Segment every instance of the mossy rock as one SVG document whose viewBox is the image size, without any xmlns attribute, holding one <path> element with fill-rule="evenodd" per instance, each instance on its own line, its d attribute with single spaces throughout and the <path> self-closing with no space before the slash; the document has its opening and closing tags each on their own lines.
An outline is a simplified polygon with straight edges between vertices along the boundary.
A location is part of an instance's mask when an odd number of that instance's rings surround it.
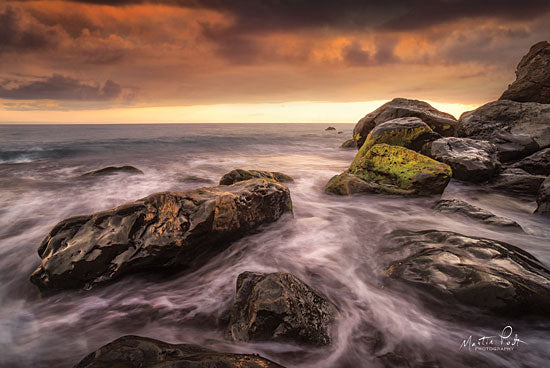
<svg viewBox="0 0 550 368">
<path fill-rule="evenodd" d="M 381 189 L 394 187 L 412 194 L 424 195 L 441 194 L 451 179 L 452 173 L 450 166 L 432 159 L 407 148 L 398 146 L 391 146 L 387 144 L 375 144 L 361 157 L 356 157 L 349 170 L 350 173 L 367 182 L 379 185 Z"/>
<path fill-rule="evenodd" d="M 220 180 L 219 185 L 231 185 L 237 182 L 242 181 L 248 180 L 256 178 L 265 178 L 274 180 L 281 183 L 290 182 L 294 182 L 293 178 L 283 173 L 277 172 L 273 172 L 254 170 L 235 169 L 225 174 Z"/>
<path fill-rule="evenodd" d="M 355 175 L 351 174 L 348 172 L 342 172 L 344 173 L 332 177 L 324 188 L 325 193 L 330 194 L 345 195 L 349 195 L 361 193 L 381 193 L 392 194 L 407 195 L 414 194 L 414 190 L 406 190 L 390 185 L 367 182 Z"/>
</svg>

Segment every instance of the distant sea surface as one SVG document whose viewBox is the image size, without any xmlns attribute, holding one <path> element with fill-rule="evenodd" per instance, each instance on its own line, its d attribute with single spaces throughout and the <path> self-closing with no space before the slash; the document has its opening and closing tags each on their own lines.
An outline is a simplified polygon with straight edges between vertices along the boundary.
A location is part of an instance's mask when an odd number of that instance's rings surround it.
<svg viewBox="0 0 550 368">
<path fill-rule="evenodd" d="M 386 234 L 397 229 L 440 229 L 505 241 L 526 250 L 550 267 L 550 223 L 532 214 L 535 206 L 534 200 L 483 191 L 452 180 L 443 197 L 461 199 L 517 221 L 528 233 L 512 233 L 484 227 L 466 219 L 444 216 L 429 209 L 438 198 L 409 198 L 375 195 L 340 197 L 323 194 L 323 187 L 332 176 L 346 170 L 356 150 L 341 150 L 340 144 L 351 137 L 353 125 L 335 124 L 337 131 L 325 131 L 326 124 L 228 124 L 150 125 L 54 125 L 0 126 L 0 367 L 71 367 L 90 352 L 124 334 L 141 335 L 173 343 L 193 343 L 220 351 L 256 353 L 289 367 L 382 367 L 375 356 L 399 351 L 412 367 L 462 367 L 470 357 L 488 367 L 546 367 L 550 361 L 550 321 L 517 319 L 459 323 L 425 309 L 411 294 L 395 293 L 380 286 L 385 266 L 377 254 L 387 245 Z M 37 251 L 40 241 L 59 220 L 110 208 L 161 191 L 182 191 L 216 184 L 224 173 L 236 168 L 280 171 L 295 178 L 295 183 L 289 184 L 295 213 L 234 244 L 199 270 L 159 280 L 143 275 L 128 276 L 112 284 L 89 291 L 73 290 L 42 296 L 28 278 L 40 262 Z M 227 312 L 233 302 L 237 275 L 243 271 L 291 272 L 329 297 L 342 310 L 334 331 L 334 344 L 322 349 L 271 343 L 233 343 L 225 339 Z M 518 351 L 470 352 L 460 348 L 465 338 L 496 335 L 508 324 L 524 343 Z M 144 172 L 144 176 L 121 174 L 89 180 L 78 179 L 81 174 L 108 166 L 132 165 Z M 369 338 L 375 329 L 380 331 L 378 352 L 371 352 Z"/>
</svg>

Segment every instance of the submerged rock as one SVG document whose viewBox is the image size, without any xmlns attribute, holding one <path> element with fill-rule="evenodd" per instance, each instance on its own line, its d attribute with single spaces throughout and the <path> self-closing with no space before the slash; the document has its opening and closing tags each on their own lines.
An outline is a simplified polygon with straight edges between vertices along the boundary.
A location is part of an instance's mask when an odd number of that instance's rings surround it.
<svg viewBox="0 0 550 368">
<path fill-rule="evenodd" d="M 126 166 L 122 166 L 118 167 L 112 166 L 107 167 L 97 170 L 86 173 L 81 175 L 81 177 L 87 177 L 104 176 L 116 174 L 120 173 L 131 174 L 139 174 L 143 176 L 144 172 L 132 166 Z"/>
<path fill-rule="evenodd" d="M 526 103 L 504 100 L 500 100 L 483 105 L 475 110 L 463 113 L 460 118 L 457 132 L 457 136 L 489 141 L 497 146 L 500 161 L 505 162 L 520 159 L 550 145 L 550 104 Z"/>
<path fill-rule="evenodd" d="M 537 208 L 535 213 L 550 216 L 550 178 L 546 178 L 539 188 L 537 199 Z"/>
<path fill-rule="evenodd" d="M 356 144 L 354 139 L 351 139 L 347 140 L 341 144 L 340 148 L 347 149 L 356 148 Z"/>
<path fill-rule="evenodd" d="M 430 126 L 434 131 L 443 136 L 450 136 L 454 135 L 457 121 L 452 115 L 439 111 L 424 101 L 404 99 L 405 98 L 395 98 L 359 120 L 354 129 L 353 134 L 357 148 L 361 147 L 370 131 L 377 125 L 396 118 L 409 117 L 417 117 Z"/>
<path fill-rule="evenodd" d="M 433 131 L 428 125 L 418 118 L 412 117 L 401 118 L 393 119 L 378 125 L 370 131 L 363 145 L 359 150 L 357 156 L 362 156 L 374 145 L 383 143 L 391 145 L 405 147 L 415 151 L 420 151 L 424 144 L 442 137 Z"/>
<path fill-rule="evenodd" d="M 451 169 L 447 164 L 441 163 L 421 154 L 403 147 L 384 144 L 377 144 L 372 147 L 362 156 L 357 156 L 350 167 L 349 173 L 377 188 L 378 191 L 393 194 L 413 194 L 424 195 L 441 194 L 450 180 L 452 173 Z M 335 186 L 333 177 L 332 182 L 331 187 Z M 327 190 L 332 193 L 339 190 Z"/>
<path fill-rule="evenodd" d="M 447 200 L 438 200 L 432 208 L 437 211 L 444 213 L 456 213 L 479 221 L 485 224 L 502 227 L 507 227 L 521 230 L 521 226 L 516 222 L 508 218 L 494 215 L 494 214 L 486 210 L 463 201 L 455 199 Z"/>
<path fill-rule="evenodd" d="M 482 182 L 491 178 L 497 174 L 500 168 L 500 163 L 497 157 L 497 149 L 494 145 L 486 141 L 480 141 L 467 138 L 447 137 L 436 140 L 425 145 L 422 152 L 428 156 L 438 161 L 443 162 L 451 166 L 454 177 L 460 180 L 475 182 Z"/>
<path fill-rule="evenodd" d="M 456 303 L 477 308 L 484 312 L 510 316 L 550 315 L 550 271 L 530 254 L 512 245 L 494 240 L 467 236 L 451 232 L 430 230 L 421 232 L 407 231 L 397 231 L 392 234 L 392 239 L 397 244 L 396 253 L 406 257 L 388 266 L 387 277 L 412 286 L 432 295 L 433 299 L 423 299 L 429 307 L 436 307 L 437 303 L 442 303 L 456 309 Z"/>
<path fill-rule="evenodd" d="M 278 172 L 269 172 L 265 171 L 251 170 L 235 169 L 224 175 L 220 180 L 219 185 L 229 185 L 233 184 L 237 182 L 243 181 L 255 178 L 266 178 L 274 180 L 282 183 L 287 182 L 294 182 L 293 178 L 285 174 Z"/>
<path fill-rule="evenodd" d="M 229 334 L 233 341 L 266 341 L 289 342 L 318 346 L 327 345 L 331 343 L 330 326 L 336 315 L 336 307 L 327 298 L 304 283 L 293 275 L 286 273 L 275 273 L 267 274 L 246 272 L 239 275 L 237 280 L 236 299 L 231 314 Z"/>
<path fill-rule="evenodd" d="M 191 368 L 285 368 L 280 365 L 256 355 L 244 354 L 222 353 L 207 349 L 197 345 L 185 344 L 171 344 L 150 338 L 127 335 L 119 338 L 91 353 L 78 363 L 74 368 L 166 368 L 170 367 Z"/>
<path fill-rule="evenodd" d="M 210 179 L 192 175 L 188 175 L 184 176 L 181 176 L 177 178 L 178 183 L 179 182 L 186 183 L 202 183 L 213 184 L 214 182 Z"/>
<path fill-rule="evenodd" d="M 224 250 L 230 242 L 242 237 L 264 224 L 274 222 L 287 212 L 291 212 L 292 204 L 288 188 L 277 182 L 265 179 L 254 179 L 229 186 L 205 188 L 184 192 L 170 192 L 158 193 L 113 209 L 84 216 L 69 218 L 58 223 L 43 240 L 38 250 L 43 263 L 31 274 L 31 281 L 41 289 L 58 289 L 78 287 L 89 287 L 116 279 L 125 274 L 152 269 L 158 270 L 183 269 L 201 264 L 211 256 Z"/>
<path fill-rule="evenodd" d="M 543 41 L 532 46 L 529 51 L 522 59 L 517 67 L 516 74 L 516 79 L 501 96 L 500 99 L 511 100 L 522 102 L 534 102 L 550 104 L 550 43 Z"/>
<path fill-rule="evenodd" d="M 508 168 L 502 172 L 502 173 L 489 183 L 490 188 L 502 191 L 526 195 L 536 195 L 540 186 L 545 179 L 545 176 L 537 175 L 532 175 L 521 169 L 515 168 Z"/>
<path fill-rule="evenodd" d="M 531 155 L 509 166 L 513 168 L 518 168 L 523 170 L 531 174 L 536 175 L 550 175 L 550 148 L 546 148 Z"/>
</svg>

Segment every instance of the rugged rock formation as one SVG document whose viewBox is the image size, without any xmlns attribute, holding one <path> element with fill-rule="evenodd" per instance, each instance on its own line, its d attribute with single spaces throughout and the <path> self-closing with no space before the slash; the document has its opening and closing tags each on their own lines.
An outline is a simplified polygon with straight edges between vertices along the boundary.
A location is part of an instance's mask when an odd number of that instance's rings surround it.
<svg viewBox="0 0 550 368">
<path fill-rule="evenodd" d="M 550 175 L 550 148 L 546 148 L 531 155 L 509 166 L 513 168 L 518 168 L 523 170 L 531 174 L 536 175 Z"/>
<path fill-rule="evenodd" d="M 113 166 L 109 166 L 104 168 L 86 173 L 80 176 L 83 177 L 89 177 L 104 176 L 116 174 L 120 173 L 131 174 L 139 174 L 143 176 L 144 172 L 132 166 L 123 166 L 117 167 Z"/>
<path fill-rule="evenodd" d="M 269 172 L 265 171 L 251 170 L 235 169 L 224 175 L 220 180 L 219 185 L 229 185 L 233 184 L 237 182 L 243 181 L 255 178 L 266 178 L 274 180 L 280 182 L 294 182 L 293 178 L 285 174 L 278 172 Z"/>
<path fill-rule="evenodd" d="M 77 287 L 89 287 L 113 280 L 125 274 L 151 269 L 166 270 L 171 268 L 184 269 L 204 262 L 210 255 L 220 252 L 227 247 L 232 240 L 236 240 L 266 223 L 274 222 L 286 212 L 291 212 L 292 205 L 289 191 L 283 184 L 267 179 L 255 179 L 228 186 L 205 188 L 184 192 L 172 192 L 158 193 L 113 209 L 89 215 L 70 218 L 58 223 L 43 240 L 38 250 L 43 263 L 31 274 L 31 281 L 41 289 L 57 289 Z"/>
<path fill-rule="evenodd" d="M 342 146 L 341 144 L 340 148 L 347 149 L 356 148 L 356 144 L 354 139 L 349 139 L 342 143 Z"/>
<path fill-rule="evenodd" d="M 74 367 L 77 368 L 166 368 L 170 367 L 193 368 L 283 368 L 282 366 L 257 355 L 224 353 L 213 351 L 197 345 L 183 344 L 171 344 L 149 338 L 136 336 L 123 336 L 102 347 L 87 356 Z"/>
<path fill-rule="evenodd" d="M 265 341 L 292 342 L 311 345 L 328 345 L 331 341 L 330 326 L 336 315 L 336 307 L 321 294 L 311 288 L 293 275 L 286 273 L 263 274 L 259 273 L 246 272 L 239 275 L 237 282 L 236 299 L 232 310 L 229 331 L 230 338 L 236 341 Z"/>
<path fill-rule="evenodd" d="M 395 98 L 359 120 L 354 129 L 353 134 L 358 149 L 362 146 L 369 132 L 377 125 L 396 118 L 407 117 L 417 117 L 427 124 L 436 132 L 443 136 L 450 136 L 454 135 L 457 121 L 452 115 L 442 112 L 434 108 L 426 102 L 401 98 Z"/>
<path fill-rule="evenodd" d="M 521 226 L 516 222 L 508 218 L 494 215 L 494 214 L 486 210 L 463 201 L 454 199 L 448 200 L 439 200 L 432 208 L 437 211 L 444 213 L 448 213 L 459 214 L 481 222 L 488 225 L 517 229 L 521 230 Z"/>
<path fill-rule="evenodd" d="M 537 175 L 532 175 L 521 169 L 514 168 L 510 168 L 503 171 L 503 172 L 488 184 L 490 188 L 510 193 L 511 192 L 524 195 L 536 195 L 540 186 L 545 179 L 545 176 Z"/>
<path fill-rule="evenodd" d="M 460 118 L 457 132 L 459 137 L 467 137 L 480 140 L 487 140 L 497 145 L 500 161 L 505 162 L 520 159 L 550 145 L 550 104 L 523 103 L 505 100 L 499 100 L 482 106 L 475 110 L 463 114 Z"/>
<path fill-rule="evenodd" d="M 488 180 L 498 173 L 500 166 L 497 156 L 497 149 L 494 145 L 486 141 L 481 141 L 465 138 L 445 137 L 426 144 L 423 149 L 422 153 L 438 161 L 443 162 L 451 166 L 454 177 L 460 180 L 475 182 L 480 182 Z"/>
<path fill-rule="evenodd" d="M 383 123 L 379 124 L 370 131 L 363 145 L 359 150 L 357 157 L 362 157 L 374 145 L 383 143 L 391 145 L 405 147 L 415 151 L 420 151 L 424 144 L 442 137 L 433 131 L 428 125 L 418 118 L 412 117 L 401 118 L 393 119 Z"/>
<path fill-rule="evenodd" d="M 510 316 L 550 315 L 550 271 L 530 254 L 512 245 L 489 239 L 470 237 L 455 233 L 432 230 L 418 232 L 408 231 L 398 231 L 393 233 L 392 238 L 396 244 L 395 251 L 403 258 L 389 266 L 386 273 L 390 278 L 415 287 L 433 296 L 433 298 L 423 298 L 428 307 L 436 307 L 440 302 L 455 309 L 458 304 L 474 307 L 484 312 Z"/>
<path fill-rule="evenodd" d="M 511 100 L 521 102 L 534 102 L 550 104 L 550 43 L 543 41 L 532 46 L 528 53 L 522 59 L 517 67 L 516 74 L 516 79 L 500 97 L 501 100 Z"/>
<path fill-rule="evenodd" d="M 539 188 L 537 199 L 537 208 L 535 213 L 550 216 L 550 178 L 546 178 Z"/>
</svg>

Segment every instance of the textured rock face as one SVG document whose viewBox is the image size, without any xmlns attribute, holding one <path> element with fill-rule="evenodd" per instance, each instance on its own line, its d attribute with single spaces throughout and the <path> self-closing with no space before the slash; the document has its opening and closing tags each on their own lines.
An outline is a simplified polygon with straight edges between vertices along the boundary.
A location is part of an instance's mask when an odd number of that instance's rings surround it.
<svg viewBox="0 0 550 368">
<path fill-rule="evenodd" d="M 186 192 L 172 192 L 158 193 L 113 209 L 89 215 L 70 218 L 58 223 L 43 240 L 38 250 L 43 263 L 31 274 L 31 281 L 41 289 L 57 289 L 77 287 L 89 287 L 113 280 L 125 274 L 150 269 L 164 270 L 172 268 L 184 269 L 204 262 L 209 256 L 225 249 L 230 241 L 238 239 L 263 224 L 276 221 L 286 212 L 291 212 L 292 205 L 289 190 L 282 184 L 266 179 L 253 179 L 230 186 L 203 188 Z"/>
<path fill-rule="evenodd" d="M 497 156 L 497 149 L 494 145 L 486 141 L 481 141 L 465 138 L 447 137 L 436 140 L 425 145 L 422 151 L 424 154 L 438 161 L 443 162 L 451 166 L 453 173 L 453 177 L 464 181 L 479 182 L 485 181 L 493 177 L 498 173 L 500 166 Z"/>
<path fill-rule="evenodd" d="M 246 272 L 239 275 L 237 282 L 236 300 L 232 310 L 229 331 L 230 338 L 235 341 L 264 341 L 293 342 L 302 344 L 322 346 L 331 343 L 330 326 L 336 315 L 336 307 L 321 294 L 311 288 L 293 275 L 286 273 L 263 274 L 259 273 Z"/>
<path fill-rule="evenodd" d="M 501 100 L 512 100 L 520 102 L 534 102 L 550 104 L 550 43 L 543 41 L 532 46 L 528 53 L 522 59 L 517 67 L 516 74 L 516 79 L 500 97 Z"/>
<path fill-rule="evenodd" d="M 460 118 L 457 132 L 459 137 L 466 137 L 481 140 L 487 140 L 496 145 L 499 152 L 500 161 L 505 162 L 520 159 L 550 145 L 550 104 L 526 103 L 504 100 L 499 100 L 482 106 L 475 110 L 463 114 Z"/>
<path fill-rule="evenodd" d="M 433 131 L 428 125 L 418 118 L 412 117 L 394 119 L 380 124 L 371 130 L 357 155 L 359 157 L 364 155 L 373 145 L 385 143 L 390 145 L 406 147 L 415 151 L 420 151 L 423 145 L 441 137 L 441 136 Z"/>
<path fill-rule="evenodd" d="M 537 208 L 535 213 L 550 216 L 550 178 L 546 178 L 539 188 L 537 199 Z"/>
<path fill-rule="evenodd" d="M 497 216 L 486 210 L 472 205 L 460 200 L 453 199 L 449 200 L 440 200 L 432 207 L 433 209 L 443 213 L 454 213 L 462 215 L 481 222 L 488 225 L 511 228 L 520 230 L 521 228 L 518 223 L 508 218 Z"/>
<path fill-rule="evenodd" d="M 409 117 L 417 117 L 427 124 L 437 133 L 443 136 L 450 136 L 454 135 L 457 121 L 452 115 L 442 112 L 434 108 L 426 102 L 401 98 L 396 98 L 363 117 L 356 125 L 354 129 L 353 134 L 357 147 L 361 147 L 370 131 L 377 125 L 396 118 Z"/>
<path fill-rule="evenodd" d="M 243 181 L 255 178 L 265 178 L 274 180 L 280 182 L 294 182 L 293 178 L 285 174 L 278 172 L 269 172 L 265 171 L 251 170 L 235 169 L 224 175 L 220 180 L 219 185 L 230 185 L 240 181 Z"/>
<path fill-rule="evenodd" d="M 429 195 L 442 193 L 450 180 L 452 173 L 451 169 L 447 164 L 441 163 L 421 154 L 403 147 L 384 144 L 378 144 L 371 147 L 364 156 L 356 158 L 350 167 L 349 172 L 361 179 L 378 187 L 382 191 L 393 194 L 408 194 Z"/>
<path fill-rule="evenodd" d="M 105 176 L 112 175 L 120 173 L 133 174 L 140 174 L 140 175 L 144 174 L 142 171 L 132 166 L 122 166 L 118 167 L 110 166 L 104 168 L 86 173 L 80 176 L 84 177 L 88 177 Z"/>
<path fill-rule="evenodd" d="M 505 170 L 498 176 L 490 182 L 489 186 L 494 189 L 502 191 L 511 192 L 526 195 L 536 195 L 540 186 L 545 179 L 545 176 L 537 175 L 532 175 L 521 169 L 514 168 L 510 168 Z"/>
<path fill-rule="evenodd" d="M 393 239 L 397 244 L 398 253 L 406 257 L 392 264 L 387 270 L 387 274 L 390 278 L 415 287 L 434 296 L 434 299 L 427 303 L 441 302 L 455 308 L 456 302 L 490 313 L 525 317 L 533 314 L 548 315 L 550 311 L 550 271 L 530 254 L 512 245 L 488 239 L 469 237 L 455 233 L 431 230 L 422 232 L 400 231 L 393 233 Z"/>
<path fill-rule="evenodd" d="M 550 175 L 550 148 L 546 148 L 531 155 L 509 166 L 513 168 L 518 168 L 523 170 L 531 174 L 536 175 Z"/>
<path fill-rule="evenodd" d="M 149 338 L 136 336 L 123 336 L 102 347 L 87 356 L 74 367 L 77 368 L 166 368 L 171 367 L 194 368 L 283 368 L 282 366 L 256 355 L 223 353 L 213 351 L 196 345 L 180 344 L 170 344 Z"/>
</svg>

